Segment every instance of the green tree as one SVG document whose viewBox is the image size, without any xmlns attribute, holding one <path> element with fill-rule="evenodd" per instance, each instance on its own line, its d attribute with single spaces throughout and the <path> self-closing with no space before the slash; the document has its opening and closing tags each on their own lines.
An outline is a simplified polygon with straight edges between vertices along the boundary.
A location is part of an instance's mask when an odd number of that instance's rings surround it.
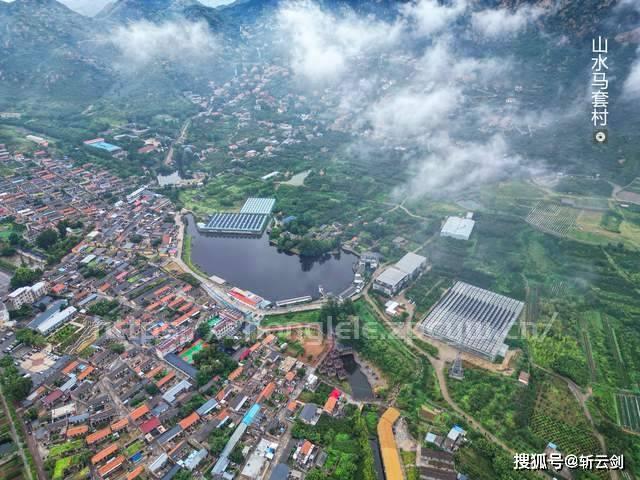
<svg viewBox="0 0 640 480">
<path fill-rule="evenodd" d="M 27 328 L 23 328 L 16 331 L 16 338 L 18 341 L 30 346 L 34 346 L 38 347 L 45 346 L 46 342 L 45 338 L 40 334 L 33 331 Z"/>
<path fill-rule="evenodd" d="M 55 245 L 58 240 L 58 234 L 55 230 L 51 229 L 47 229 L 42 232 L 36 237 L 36 244 L 42 249 L 46 251 Z"/>
<path fill-rule="evenodd" d="M 109 347 L 110 350 L 115 353 L 120 354 L 124 353 L 125 349 L 125 347 L 123 344 L 119 343 L 112 343 Z"/>
<path fill-rule="evenodd" d="M 211 332 L 211 328 L 208 322 L 207 321 L 203 321 L 197 326 L 196 331 L 196 335 L 200 338 L 207 340 Z"/>
<path fill-rule="evenodd" d="M 18 267 L 10 281 L 10 286 L 15 289 L 24 286 L 31 285 L 39 280 L 42 275 L 42 270 L 32 270 L 27 267 Z"/>
</svg>

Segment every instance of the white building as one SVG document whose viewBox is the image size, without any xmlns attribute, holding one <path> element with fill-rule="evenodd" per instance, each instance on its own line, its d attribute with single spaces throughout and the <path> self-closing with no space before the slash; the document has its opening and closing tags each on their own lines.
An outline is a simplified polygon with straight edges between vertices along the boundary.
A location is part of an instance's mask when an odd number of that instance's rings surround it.
<svg viewBox="0 0 640 480">
<path fill-rule="evenodd" d="M 469 240 L 476 221 L 472 220 L 467 214 L 467 218 L 464 218 L 452 216 L 447 219 L 441 230 L 441 237 L 448 237 L 460 240 Z"/>
<path fill-rule="evenodd" d="M 75 307 L 71 306 L 63 310 L 56 312 L 34 328 L 43 335 L 47 335 L 55 330 L 67 322 L 71 320 L 78 310 Z"/>
<path fill-rule="evenodd" d="M 426 257 L 409 252 L 394 265 L 387 268 L 374 280 L 373 289 L 384 293 L 390 296 L 397 294 L 403 288 L 412 280 L 415 279 L 426 266 L 427 261 Z"/>
<path fill-rule="evenodd" d="M 8 295 L 8 300 L 9 308 L 15 310 L 20 308 L 21 306 L 34 303 L 37 299 L 46 294 L 46 282 L 39 282 L 31 286 L 27 286 L 16 289 Z"/>
</svg>

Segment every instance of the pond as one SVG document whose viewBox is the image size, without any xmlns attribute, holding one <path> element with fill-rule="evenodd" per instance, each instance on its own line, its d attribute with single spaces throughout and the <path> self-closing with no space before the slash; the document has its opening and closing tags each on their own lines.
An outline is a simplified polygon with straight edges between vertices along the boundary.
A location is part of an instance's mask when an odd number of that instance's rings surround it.
<svg viewBox="0 0 640 480">
<path fill-rule="evenodd" d="M 359 260 L 355 255 L 343 252 L 338 255 L 328 255 L 318 258 L 303 258 L 297 255 L 281 252 L 274 246 L 270 245 L 267 234 L 257 237 L 217 235 L 201 232 L 197 229 L 193 216 L 187 216 L 188 232 L 191 237 L 191 261 L 209 275 L 220 277 L 235 286 L 255 293 L 272 302 L 304 296 L 319 297 L 319 287 L 322 286 L 325 292 L 339 295 L 352 284 L 354 277 L 354 265 Z"/>
<path fill-rule="evenodd" d="M 352 396 L 355 400 L 364 401 L 374 399 L 374 394 L 368 379 L 366 375 L 361 370 L 360 366 L 357 362 L 352 354 L 348 354 L 341 357 L 345 369 L 349 375 L 348 380 L 352 392 Z"/>
</svg>

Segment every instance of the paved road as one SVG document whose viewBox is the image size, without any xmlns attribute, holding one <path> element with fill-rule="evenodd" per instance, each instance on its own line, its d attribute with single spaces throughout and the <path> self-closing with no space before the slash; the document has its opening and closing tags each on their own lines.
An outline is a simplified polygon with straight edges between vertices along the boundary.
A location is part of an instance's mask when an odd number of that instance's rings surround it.
<svg viewBox="0 0 640 480">
<path fill-rule="evenodd" d="M 165 165 L 171 165 L 173 161 L 174 146 L 181 143 L 185 140 L 188 129 L 191 123 L 192 119 L 190 117 L 183 125 L 180 132 L 179 136 L 171 145 L 165 160 Z"/>
<path fill-rule="evenodd" d="M 0 297 L 4 297 L 9 292 L 9 288 L 10 280 L 11 276 L 6 272 L 2 270 L 0 270 Z"/>
</svg>

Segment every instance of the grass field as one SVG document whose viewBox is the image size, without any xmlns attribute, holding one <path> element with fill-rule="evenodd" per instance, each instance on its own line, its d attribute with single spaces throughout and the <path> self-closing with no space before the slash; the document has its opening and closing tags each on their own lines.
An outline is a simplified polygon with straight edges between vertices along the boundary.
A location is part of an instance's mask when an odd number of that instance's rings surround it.
<svg viewBox="0 0 640 480">
<path fill-rule="evenodd" d="M 58 444 L 54 446 L 50 449 L 48 458 L 56 458 L 61 456 L 68 452 L 71 452 L 79 449 L 83 447 L 83 440 L 74 440 Z"/>
</svg>

